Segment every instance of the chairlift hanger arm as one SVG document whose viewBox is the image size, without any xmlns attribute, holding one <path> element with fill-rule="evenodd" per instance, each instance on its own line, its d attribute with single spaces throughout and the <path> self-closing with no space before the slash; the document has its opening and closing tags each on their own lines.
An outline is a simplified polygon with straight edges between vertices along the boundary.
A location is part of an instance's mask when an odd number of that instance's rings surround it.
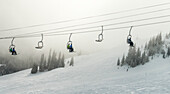
<svg viewBox="0 0 170 94">
<path fill-rule="evenodd" d="M 71 41 L 72 32 L 71 34 L 70 32 L 69 41 Z"/>
<path fill-rule="evenodd" d="M 42 38 L 41 42 L 42 40 L 43 42 L 43 34 L 41 34 Z"/>
<path fill-rule="evenodd" d="M 102 33 L 100 34 L 103 34 L 103 26 L 101 26 L 102 28 Z"/>
<path fill-rule="evenodd" d="M 130 37 L 131 35 L 131 31 L 133 27 L 134 26 L 131 26 L 129 32 Z"/>
<path fill-rule="evenodd" d="M 11 42 L 11 45 L 13 45 L 13 42 L 15 38 L 14 36 Z"/>
<path fill-rule="evenodd" d="M 98 40 L 95 41 L 97 42 L 101 42 L 103 39 L 103 26 L 100 27 L 102 27 L 102 31 L 98 36 Z"/>
</svg>

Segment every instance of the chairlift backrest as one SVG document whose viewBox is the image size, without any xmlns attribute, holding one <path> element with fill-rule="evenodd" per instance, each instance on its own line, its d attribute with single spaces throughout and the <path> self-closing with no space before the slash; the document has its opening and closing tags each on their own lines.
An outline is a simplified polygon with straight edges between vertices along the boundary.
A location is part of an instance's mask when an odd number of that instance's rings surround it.
<svg viewBox="0 0 170 94">
<path fill-rule="evenodd" d="M 41 34 L 42 38 L 41 41 L 38 42 L 38 46 L 34 48 L 38 49 L 42 49 L 43 47 L 43 34 Z"/>
<path fill-rule="evenodd" d="M 103 40 L 103 27 L 102 25 L 102 30 L 101 34 L 98 35 L 98 40 L 95 41 L 97 42 L 102 42 Z"/>
<path fill-rule="evenodd" d="M 98 36 L 98 40 L 95 41 L 99 42 L 103 41 L 103 34 L 99 34 Z"/>
</svg>

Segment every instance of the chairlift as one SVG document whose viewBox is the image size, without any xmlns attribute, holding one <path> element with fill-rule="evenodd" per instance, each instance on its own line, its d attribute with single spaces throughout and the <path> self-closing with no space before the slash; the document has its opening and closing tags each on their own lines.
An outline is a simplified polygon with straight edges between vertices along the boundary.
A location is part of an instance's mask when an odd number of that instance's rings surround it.
<svg viewBox="0 0 170 94">
<path fill-rule="evenodd" d="M 133 27 L 134 26 L 131 26 L 129 31 L 129 35 L 127 37 L 127 43 L 131 46 L 129 47 L 134 47 L 134 44 L 131 39 L 132 38 L 131 31 Z"/>
<path fill-rule="evenodd" d="M 70 52 L 74 52 L 74 48 L 73 47 L 71 39 L 70 41 L 72 34 L 72 32 L 69 37 L 69 41 L 67 43 L 67 48 L 69 51 Z"/>
<path fill-rule="evenodd" d="M 41 34 L 42 38 L 41 41 L 38 42 L 38 46 L 34 48 L 38 49 L 42 49 L 43 47 L 43 34 Z"/>
<path fill-rule="evenodd" d="M 13 54 L 11 55 L 17 55 L 17 53 L 15 49 L 15 45 L 13 44 L 14 38 L 13 38 L 11 42 L 11 45 L 9 47 L 9 52 Z"/>
<path fill-rule="evenodd" d="M 101 34 L 98 35 L 98 40 L 95 41 L 98 42 L 102 42 L 103 40 L 103 26 L 100 27 L 102 27 L 102 31 Z"/>
</svg>

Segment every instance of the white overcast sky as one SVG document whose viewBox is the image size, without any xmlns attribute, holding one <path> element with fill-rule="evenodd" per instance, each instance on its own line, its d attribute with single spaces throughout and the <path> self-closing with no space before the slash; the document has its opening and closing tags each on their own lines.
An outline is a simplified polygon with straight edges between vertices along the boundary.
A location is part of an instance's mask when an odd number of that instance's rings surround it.
<svg viewBox="0 0 170 94">
<path fill-rule="evenodd" d="M 164 3 L 170 2 L 169 0 L 0 0 L 0 30 L 19 27 L 47 23 L 55 22 L 65 20 L 74 19 L 91 16 L 115 12 L 123 10 L 132 9 L 147 6 Z M 115 31 L 105 33 L 104 38 L 104 43 L 99 44 L 94 41 L 97 37 L 98 33 L 87 34 L 73 35 L 72 38 L 73 44 L 76 50 L 84 52 L 84 53 L 95 52 L 100 50 L 109 49 L 120 46 L 120 45 L 129 47 L 128 46 L 125 41 L 129 29 L 125 29 L 121 30 L 113 30 Z M 5 32 L 0 32 L 0 37 L 9 36 L 26 33 L 31 32 L 56 28 L 71 25 L 84 23 L 112 18 L 138 13 L 150 11 L 167 8 L 170 8 L 169 5 L 148 9 L 137 11 L 124 13 L 122 14 L 103 17 L 74 22 L 44 26 L 41 27 L 24 29 Z M 150 37 L 156 35 L 160 32 L 165 33 L 170 31 L 169 23 L 165 24 L 157 25 L 142 27 L 138 27 L 133 29 L 132 33 L 133 39 L 137 45 L 141 45 L 145 43 Z M 66 44 L 69 35 L 64 36 L 45 37 L 44 40 L 45 47 L 39 52 L 44 53 L 48 52 L 50 48 L 51 48 L 57 51 L 66 52 Z M 14 39 L 15 44 L 19 53 L 25 53 L 25 51 L 29 51 L 31 53 L 38 53 L 36 49 L 34 49 L 41 37 L 39 38 Z M 120 20 L 101 23 L 95 25 L 100 25 L 105 24 L 131 20 L 157 16 L 164 15 L 169 15 L 170 11 L 161 12 L 149 15 L 133 17 L 134 18 L 128 18 Z M 0 40 L 1 50 L 2 53 L 9 54 L 8 49 L 11 40 Z M 170 20 L 170 18 L 166 18 L 162 19 L 147 21 L 142 23 L 150 22 Z M 140 23 L 132 23 L 135 24 L 142 24 Z M 126 25 L 131 25 L 130 23 Z M 87 25 L 83 27 L 88 27 Z"/>
</svg>

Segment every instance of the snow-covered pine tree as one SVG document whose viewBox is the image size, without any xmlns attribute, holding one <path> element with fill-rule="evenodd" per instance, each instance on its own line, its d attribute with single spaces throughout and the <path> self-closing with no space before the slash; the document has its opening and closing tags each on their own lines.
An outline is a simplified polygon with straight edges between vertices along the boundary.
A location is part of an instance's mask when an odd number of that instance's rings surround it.
<svg viewBox="0 0 170 94">
<path fill-rule="evenodd" d="M 133 48 L 131 47 L 130 46 L 128 54 L 126 58 L 126 63 L 130 66 L 132 66 L 132 64 L 135 65 L 137 65 L 133 63 L 136 63 L 136 48 L 134 46 Z"/>
<path fill-rule="evenodd" d="M 51 65 L 52 69 L 58 68 L 57 55 L 55 51 L 53 51 L 52 60 L 52 67 Z"/>
<path fill-rule="evenodd" d="M 51 49 L 50 49 L 48 61 L 48 71 L 49 71 L 53 69 L 54 69 L 55 65 L 54 67 L 54 63 L 55 59 L 54 60 L 55 56 L 54 58 L 55 54 L 54 50 L 52 56 L 51 53 Z"/>
<path fill-rule="evenodd" d="M 158 44 L 161 45 L 163 44 L 162 38 L 162 34 L 161 33 L 157 36 L 158 38 Z"/>
<path fill-rule="evenodd" d="M 70 62 L 70 66 L 74 66 L 74 58 L 72 57 Z"/>
<path fill-rule="evenodd" d="M 65 58 L 64 57 L 64 53 L 60 61 L 59 66 L 60 67 L 65 67 L 65 63 L 64 62 Z"/>
<path fill-rule="evenodd" d="M 125 65 L 125 56 L 123 55 L 121 62 L 121 66 Z"/>
<path fill-rule="evenodd" d="M 149 56 L 146 55 L 145 50 L 142 54 L 142 61 L 141 62 L 143 66 L 146 62 L 149 62 Z"/>
<path fill-rule="evenodd" d="M 137 62 L 136 66 L 137 65 L 141 64 L 141 53 L 140 48 L 137 49 L 136 58 L 136 64 Z"/>
<path fill-rule="evenodd" d="M 158 42 L 157 43 L 156 38 L 157 40 L 159 39 L 154 37 L 152 38 L 151 38 L 148 44 L 148 55 L 151 56 L 155 55 L 155 53 L 157 53 L 159 49 L 157 48 Z M 157 51 L 157 49 L 158 49 L 158 50 Z"/>
<path fill-rule="evenodd" d="M 142 54 L 142 59 L 141 64 L 144 65 L 146 61 L 145 58 L 146 57 L 145 50 Z"/>
<path fill-rule="evenodd" d="M 54 50 L 53 53 L 54 54 L 52 54 L 49 66 L 48 70 L 50 70 L 55 69 L 57 64 L 56 65 L 57 60 L 56 59 L 56 54 Z"/>
<path fill-rule="evenodd" d="M 148 45 L 146 41 L 144 50 L 148 50 Z"/>
<path fill-rule="evenodd" d="M 51 50 L 50 48 L 49 57 L 48 55 L 48 60 L 47 64 L 48 70 L 50 70 L 51 60 Z"/>
<path fill-rule="evenodd" d="M 126 62 L 129 66 L 131 64 L 132 58 L 132 47 L 130 47 L 128 51 L 128 53 L 126 57 Z"/>
<path fill-rule="evenodd" d="M 130 66 L 132 67 L 136 67 L 137 65 L 137 64 L 136 60 L 131 60 Z"/>
<path fill-rule="evenodd" d="M 61 65 L 61 53 L 60 51 L 58 58 L 58 62 L 57 60 L 58 64 L 57 67 L 60 67 Z"/>
<path fill-rule="evenodd" d="M 165 38 L 168 39 L 169 39 L 169 34 L 166 34 Z"/>
<path fill-rule="evenodd" d="M 43 72 L 45 69 L 45 64 L 44 60 L 45 60 L 44 54 L 42 54 L 41 57 L 39 69 L 40 72 Z"/>
<path fill-rule="evenodd" d="M 33 74 L 37 73 L 38 69 L 38 65 L 36 64 L 34 64 L 32 68 L 31 73 Z"/>
<path fill-rule="evenodd" d="M 162 54 L 164 59 L 165 59 L 165 51 L 166 50 L 162 49 L 161 54 Z"/>
<path fill-rule="evenodd" d="M 170 47 L 168 47 L 167 55 L 169 58 L 170 54 Z"/>
<path fill-rule="evenodd" d="M 120 64 L 120 59 L 118 58 L 117 62 L 117 66 L 121 65 Z"/>
<path fill-rule="evenodd" d="M 47 63 L 46 59 L 44 59 L 44 65 L 45 63 L 44 67 L 44 71 L 47 70 L 48 70 Z"/>
</svg>

